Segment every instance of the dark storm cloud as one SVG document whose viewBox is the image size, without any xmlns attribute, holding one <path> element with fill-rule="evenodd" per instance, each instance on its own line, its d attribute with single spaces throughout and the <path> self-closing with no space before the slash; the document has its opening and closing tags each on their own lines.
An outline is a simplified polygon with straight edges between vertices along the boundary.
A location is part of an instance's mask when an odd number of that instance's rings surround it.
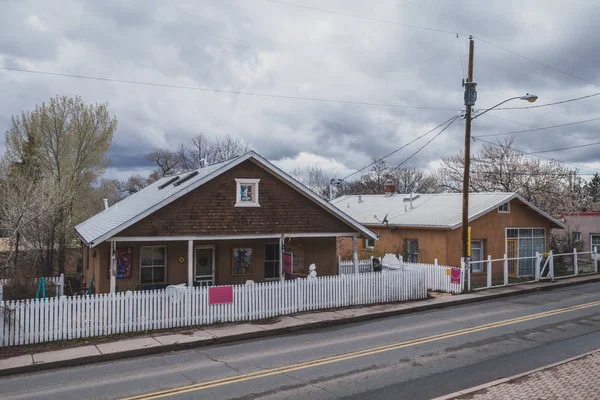
<svg viewBox="0 0 600 400">
<path fill-rule="evenodd" d="M 3 131 L 9 128 L 10 116 L 34 107 L 55 94 L 80 95 L 86 102 L 107 103 L 120 122 L 109 152 L 112 170 L 124 175 L 126 170 L 149 167 L 143 156 L 154 147 L 175 148 L 201 131 L 211 137 L 227 134 L 241 137 L 268 159 L 309 162 L 326 162 L 338 171 L 360 167 L 406 143 L 454 115 L 463 107 L 461 80 L 466 74 L 468 38 L 374 22 L 254 0 L 211 2 L 184 1 L 173 5 L 157 1 L 86 1 L 9 2 L 4 4 L 0 29 L 0 65 L 168 84 L 351 101 L 457 109 L 453 111 L 366 106 L 282 99 L 47 77 L 0 71 L 0 124 Z M 507 1 L 446 1 L 428 0 L 413 2 L 378 1 L 376 7 L 363 1 L 331 1 L 302 0 L 299 4 L 462 33 L 469 33 L 588 80 L 600 83 L 599 4 L 593 1 L 565 3 L 557 1 L 537 2 Z M 476 40 L 474 71 L 479 93 L 477 107 L 482 110 L 510 97 L 530 92 L 540 96 L 537 105 L 589 94 L 600 88 Z M 473 136 L 527 129 L 526 125 L 547 126 L 596 117 L 600 97 L 554 107 L 493 112 L 473 122 Z M 598 123 L 554 129 L 585 138 L 576 139 L 545 131 L 518 135 L 514 146 L 527 152 L 598 141 Z M 460 120 L 406 164 L 425 168 L 441 157 L 457 154 L 463 144 L 464 121 Z M 596 147 L 551 154 L 564 161 L 599 163 Z M 391 156 L 387 164 L 397 165 L 420 147 L 435 133 Z M 529 104 L 515 101 L 506 105 L 518 106 Z"/>
</svg>

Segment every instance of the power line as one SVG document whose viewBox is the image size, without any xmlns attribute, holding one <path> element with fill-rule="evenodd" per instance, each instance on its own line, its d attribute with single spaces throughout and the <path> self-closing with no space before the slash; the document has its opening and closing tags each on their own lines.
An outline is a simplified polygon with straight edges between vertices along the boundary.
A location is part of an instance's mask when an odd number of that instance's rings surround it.
<svg viewBox="0 0 600 400">
<path fill-rule="evenodd" d="M 563 104 L 567 103 L 586 99 L 598 96 L 600 96 L 600 92 L 592 94 L 575 98 L 560 101 L 556 102 L 537 105 L 520 107 L 503 107 L 495 108 L 491 111 L 502 110 L 520 110 L 540 108 L 545 107 Z"/>
<path fill-rule="evenodd" d="M 591 146 L 598 145 L 600 144 L 600 142 L 595 142 L 593 143 L 589 143 L 589 144 L 573 146 L 560 148 L 548 150 L 537 151 L 529 153 L 530 154 L 538 154 L 554 152 L 579 148 L 587 147 Z"/>
<path fill-rule="evenodd" d="M 474 136 L 476 138 L 501 136 L 518 134 L 523 133 L 533 132 L 552 129 L 552 128 L 556 128 L 581 124 L 590 122 L 600 120 L 600 117 L 586 120 L 578 121 L 562 124 L 552 126 L 544 127 L 538 127 L 530 129 L 517 131 L 493 134 L 489 134 Z M 564 135 L 571 136 L 564 133 L 559 134 Z"/>
<path fill-rule="evenodd" d="M 596 86 L 600 86 L 596 83 L 584 78 L 582 78 L 573 74 L 551 66 L 524 55 L 501 46 L 486 40 L 480 37 L 473 35 L 473 37 L 487 44 L 507 52 L 511 54 L 522 58 L 535 63 L 546 68 L 565 75 L 569 76 L 573 78 L 587 83 Z"/>
<path fill-rule="evenodd" d="M 390 173 L 394 171 L 399 168 L 417 154 L 439 136 L 450 126 L 460 117 L 458 116 L 457 116 L 450 120 L 450 121 L 444 128 L 427 142 L 424 145 L 414 152 L 408 157 L 395 167 L 389 171 Z"/>
<path fill-rule="evenodd" d="M 395 21 L 378 19 L 359 15 L 340 12 L 332 10 L 325 9 L 303 5 L 277 0 L 265 0 L 265 1 L 273 3 L 305 9 L 338 15 L 354 18 L 366 20 L 374 22 L 390 24 L 400 26 L 417 29 L 441 33 L 464 36 L 469 36 L 468 34 L 462 33 L 441 29 L 422 26 L 410 24 L 402 23 Z"/>
<path fill-rule="evenodd" d="M 595 171 L 600 171 L 600 169 L 586 166 L 569 162 L 558 160 L 554 158 L 547 157 L 534 154 L 534 152 L 527 152 L 510 147 L 502 145 L 498 143 L 494 143 L 483 139 L 476 139 L 479 141 L 495 146 L 503 148 L 508 150 L 517 152 L 526 155 L 531 155 L 535 157 L 555 162 L 563 164 L 571 165 L 575 166 L 579 168 L 597 170 Z"/>
<path fill-rule="evenodd" d="M 532 125 L 506 118 L 497 116 L 498 115 L 493 115 L 488 113 L 487 116 L 490 117 L 510 122 L 518 124 L 532 128 L 540 128 L 540 127 L 533 125 Z M 549 128 L 545 129 L 553 133 L 569 137 L 571 137 L 589 141 L 593 140 L 591 139 L 569 133 L 565 133 L 553 130 Z"/>
<path fill-rule="evenodd" d="M 491 175 L 498 174 L 502 172 L 505 172 L 510 175 L 535 176 L 568 176 L 570 173 L 546 173 L 524 172 L 516 172 L 512 171 L 508 172 L 504 171 L 475 171 L 471 170 L 470 173 L 473 174 L 484 174 Z M 575 176 L 594 176 L 596 173 L 575 173 Z"/>
<path fill-rule="evenodd" d="M 343 181 L 356 174 L 370 167 L 401 150 L 406 147 L 425 136 L 441 127 L 442 126 L 447 123 L 454 119 L 459 117 L 455 116 L 443 122 L 437 126 L 430 130 L 420 135 L 416 138 L 400 147 L 396 149 L 384 156 L 376 160 L 362 168 L 355 171 L 342 179 Z"/>
<path fill-rule="evenodd" d="M 217 93 L 221 93 L 262 97 L 321 102 L 328 103 L 334 103 L 395 108 L 432 110 L 449 111 L 457 111 L 457 108 L 447 108 L 391 104 L 370 102 L 364 102 L 344 100 L 320 98 L 262 93 L 230 90 L 202 87 L 167 84 L 152 82 L 118 79 L 71 74 L 45 71 L 23 69 L 0 66 L 0 70 L 3 70 L 36 74 L 90 80 L 149 86 L 156 87 L 182 89 Z"/>
<path fill-rule="evenodd" d="M 338 15 L 375 22 L 389 24 L 411 28 L 448 34 L 452 34 L 462 36 L 469 36 L 469 34 L 457 32 L 441 29 L 402 23 L 395 21 L 385 20 L 368 17 L 331 10 L 308 6 L 291 3 L 279 0 L 264 0 L 273 3 L 316 11 Z M 549 65 L 524 55 L 491 42 L 473 34 L 473 37 L 480 41 L 516 56 L 528 60 L 546 68 L 584 82 L 600 87 L 600 85 L 589 80 L 578 76 L 571 73 Z"/>
</svg>

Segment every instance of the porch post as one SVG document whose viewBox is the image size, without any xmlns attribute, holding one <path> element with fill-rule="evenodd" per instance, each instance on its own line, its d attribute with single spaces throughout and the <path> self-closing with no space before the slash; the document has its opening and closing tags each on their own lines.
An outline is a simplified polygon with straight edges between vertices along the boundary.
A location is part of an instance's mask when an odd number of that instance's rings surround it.
<svg viewBox="0 0 600 400">
<path fill-rule="evenodd" d="M 117 269 L 116 248 L 116 244 L 115 240 L 110 242 L 111 246 L 111 263 L 110 284 L 110 293 L 115 295 L 116 291 L 116 273 Z"/>
<path fill-rule="evenodd" d="M 354 273 L 357 274 L 359 273 L 358 262 L 357 247 L 357 243 L 356 236 L 352 236 L 352 245 L 353 261 Z"/>
<path fill-rule="evenodd" d="M 188 243 L 188 287 L 193 287 L 194 279 L 194 273 L 193 269 L 194 261 L 193 240 L 189 240 Z"/>
<path fill-rule="evenodd" d="M 284 239 L 283 234 L 280 238 L 279 247 L 279 253 L 280 251 L 279 260 L 279 269 L 280 281 L 284 281 L 283 266 L 283 255 L 284 243 Z"/>
</svg>

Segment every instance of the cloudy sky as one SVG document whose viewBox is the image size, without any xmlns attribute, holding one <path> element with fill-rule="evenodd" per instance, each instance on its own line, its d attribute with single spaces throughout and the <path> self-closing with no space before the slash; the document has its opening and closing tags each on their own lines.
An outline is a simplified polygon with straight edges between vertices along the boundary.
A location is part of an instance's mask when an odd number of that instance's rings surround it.
<svg viewBox="0 0 600 400">
<path fill-rule="evenodd" d="M 112 161 L 106 176 L 122 178 L 151 169 L 143 155 L 154 147 L 173 148 L 201 131 L 212 137 L 227 134 L 241 137 L 256 151 L 285 168 L 314 163 L 341 177 L 398 147 L 455 115 L 464 107 L 461 80 L 466 74 L 468 34 L 476 35 L 474 79 L 478 84 L 477 108 L 484 109 L 505 99 L 528 92 L 539 95 L 538 105 L 600 92 L 600 41 L 600 4 L 595 1 L 562 1 L 320 0 L 288 0 L 293 4 L 330 10 L 326 12 L 263 0 L 125 1 L 4 1 L 0 1 L 0 66 L 12 68 L 227 91 L 343 101 L 339 102 L 316 101 L 70 78 L 0 70 L 0 129 L 6 132 L 12 115 L 30 109 L 56 95 L 80 96 L 88 103 L 107 103 L 120 122 L 109 153 Z M 600 117 L 596 112 L 599 97 L 539 109 L 494 111 L 473 122 L 473 135 L 499 133 L 569 123 Z M 540 131 L 519 134 L 514 147 L 529 152 L 597 142 L 599 121 Z M 416 167 L 433 166 L 440 157 L 456 154 L 463 145 L 464 121 L 458 121 L 409 162 Z M 594 146 L 544 155 L 583 165 L 582 172 L 596 172 L 600 165 L 598 146 Z M 396 165 L 426 142 L 433 134 L 390 157 L 387 163 Z M 476 38 L 488 41 L 526 57 L 519 57 Z M 408 27 L 400 24 L 428 27 L 448 33 Z M 509 106 L 519 107 L 529 104 L 515 100 Z M 0 152 L 4 149 L 4 136 L 0 137 Z"/>
</svg>

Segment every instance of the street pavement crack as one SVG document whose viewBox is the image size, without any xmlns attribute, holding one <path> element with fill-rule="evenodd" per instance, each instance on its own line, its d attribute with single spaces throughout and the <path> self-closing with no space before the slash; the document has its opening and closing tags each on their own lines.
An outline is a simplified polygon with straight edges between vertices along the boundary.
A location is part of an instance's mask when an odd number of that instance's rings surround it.
<svg viewBox="0 0 600 400">
<path fill-rule="evenodd" d="M 243 372 L 231 366 L 228 362 L 214 358 L 209 355 L 206 353 L 198 351 L 199 354 L 203 355 L 209 359 L 210 360 L 216 363 L 220 363 L 224 365 L 228 368 L 238 373 L 242 373 Z"/>
<path fill-rule="evenodd" d="M 329 390 L 317 385 L 317 384 L 310 381 L 306 381 L 297 377 L 284 373 L 280 373 L 282 375 L 295 380 L 301 383 L 315 388 L 323 391 L 330 394 L 336 398 L 339 399 L 343 397 L 339 396 L 335 393 Z"/>
</svg>

